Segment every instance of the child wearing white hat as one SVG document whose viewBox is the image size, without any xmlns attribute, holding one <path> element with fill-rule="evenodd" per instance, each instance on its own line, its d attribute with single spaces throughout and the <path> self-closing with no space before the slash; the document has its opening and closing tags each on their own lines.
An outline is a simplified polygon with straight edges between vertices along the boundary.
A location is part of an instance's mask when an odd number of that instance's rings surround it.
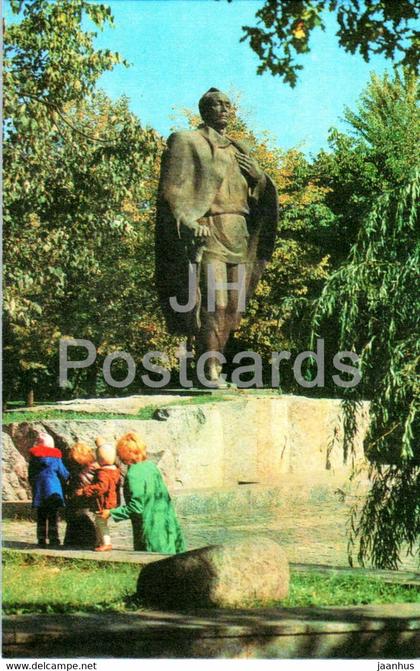
<svg viewBox="0 0 420 671">
<path fill-rule="evenodd" d="M 37 510 L 37 533 L 38 545 L 42 548 L 46 547 L 48 537 L 49 547 L 60 547 L 58 527 L 58 510 L 65 505 L 63 489 L 63 485 L 69 479 L 69 473 L 63 464 L 61 451 L 55 447 L 54 440 L 48 433 L 41 431 L 38 435 L 33 445 L 29 451 L 29 481 L 32 488 L 32 507 Z"/>
<path fill-rule="evenodd" d="M 99 467 L 95 472 L 92 484 L 86 486 L 76 491 L 76 495 L 88 498 L 91 502 L 91 508 L 97 513 L 113 508 L 119 505 L 119 489 L 121 477 L 120 471 L 115 464 L 116 454 L 116 450 L 114 446 L 105 442 L 101 438 L 97 438 L 96 442 L 97 446 L 96 457 Z M 108 521 L 97 515 L 95 521 L 98 540 L 98 544 L 94 551 L 101 552 L 112 550 L 111 538 L 108 526 Z"/>
</svg>

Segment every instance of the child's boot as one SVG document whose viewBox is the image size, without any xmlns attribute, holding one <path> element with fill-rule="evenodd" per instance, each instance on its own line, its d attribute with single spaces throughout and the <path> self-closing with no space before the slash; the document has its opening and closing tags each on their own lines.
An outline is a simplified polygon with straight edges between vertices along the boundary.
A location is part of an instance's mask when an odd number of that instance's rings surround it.
<svg viewBox="0 0 420 671">
<path fill-rule="evenodd" d="M 52 521 L 50 520 L 48 527 L 48 533 L 49 547 L 52 548 L 59 548 L 60 546 L 60 542 L 58 532 L 58 524 L 56 520 Z"/>
<path fill-rule="evenodd" d="M 37 542 L 39 548 L 46 548 L 47 546 L 46 537 L 47 539 L 47 520 L 45 511 L 41 508 L 38 509 L 37 524 Z"/>
</svg>

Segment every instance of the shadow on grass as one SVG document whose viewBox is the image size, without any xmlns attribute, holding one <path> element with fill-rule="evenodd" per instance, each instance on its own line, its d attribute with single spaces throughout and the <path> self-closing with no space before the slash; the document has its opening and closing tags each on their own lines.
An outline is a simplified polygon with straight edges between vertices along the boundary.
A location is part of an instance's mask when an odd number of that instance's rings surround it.
<svg viewBox="0 0 420 671">
<path fill-rule="evenodd" d="M 96 604 L 78 604 L 62 602 L 55 603 L 50 601 L 48 602 L 21 602 L 17 604 L 3 600 L 3 613 L 6 615 L 31 615 L 35 618 L 34 611 L 38 615 L 47 614 L 51 615 L 56 614 L 68 615 L 77 614 L 82 617 L 89 614 L 108 613 L 123 613 L 128 607 L 124 598 L 114 604 L 107 601 L 100 601 Z M 137 610 L 141 608 L 138 604 L 134 607 L 133 603 L 131 610 Z"/>
</svg>

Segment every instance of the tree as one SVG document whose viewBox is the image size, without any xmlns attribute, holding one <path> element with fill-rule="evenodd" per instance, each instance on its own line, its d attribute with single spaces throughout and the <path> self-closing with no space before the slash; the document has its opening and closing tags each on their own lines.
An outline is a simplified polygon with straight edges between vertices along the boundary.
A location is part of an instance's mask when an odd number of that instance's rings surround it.
<svg viewBox="0 0 420 671">
<path fill-rule="evenodd" d="M 334 13 L 339 25 L 337 33 L 339 45 L 352 54 L 359 52 L 365 61 L 369 61 L 372 54 L 382 54 L 389 59 L 401 58 L 396 64 L 418 69 L 418 47 L 419 33 L 416 29 L 416 19 L 418 19 L 418 3 L 414 0 L 369 0 L 365 2 L 358 0 L 349 0 L 345 2 L 338 0 L 265 0 L 263 6 L 256 12 L 259 27 L 243 26 L 244 35 L 242 41 L 247 40 L 261 62 L 257 71 L 259 75 L 268 70 L 271 74 L 281 76 L 285 82 L 295 87 L 298 73 L 304 68 L 295 58 L 310 51 L 310 38 L 312 31 L 318 28 L 325 30 L 325 11 Z"/>
<path fill-rule="evenodd" d="M 347 123 L 347 133 L 332 129 L 329 138 L 330 151 L 320 151 L 312 167 L 320 185 L 327 189 L 325 201 L 334 216 L 333 224 L 324 240 L 325 251 L 330 254 L 334 268 L 346 260 L 359 232 L 361 223 L 369 213 L 373 202 L 382 193 L 403 183 L 407 175 L 415 168 L 418 159 L 416 149 L 420 142 L 417 77 L 408 71 L 394 72 L 393 78 L 386 74 L 382 77 L 372 74 L 368 86 L 361 96 L 356 110 L 345 109 L 344 118 Z"/>
<path fill-rule="evenodd" d="M 271 385 L 271 368 L 270 364 L 272 352 L 286 350 L 295 355 L 306 348 L 310 330 L 310 304 L 319 294 L 328 275 L 331 261 L 329 254 L 325 252 L 323 238 L 333 223 L 333 215 L 325 203 L 328 190 L 319 184 L 311 165 L 301 153 L 295 150 L 280 152 L 266 146 L 257 148 L 258 158 L 275 182 L 280 194 L 280 219 L 277 240 L 273 256 L 251 301 L 239 330 L 235 335 L 236 345 L 235 350 L 251 349 L 261 356 L 267 373 L 266 382 Z M 299 391 L 290 367 L 285 366 L 281 371 L 281 387 L 283 391 Z M 277 156 L 277 163 L 270 167 L 266 161 L 272 152 Z"/>
<path fill-rule="evenodd" d="M 84 31 L 80 25 L 85 15 L 98 27 L 114 22 L 109 8 L 101 4 L 93 4 L 85 0 L 63 0 L 57 4 L 44 0 L 10 0 L 11 11 L 22 16 L 20 21 L 6 26 L 4 34 L 4 117 L 6 133 L 9 137 L 14 134 L 20 135 L 20 140 L 29 139 L 30 144 L 34 144 L 41 130 L 55 124 L 58 118 L 65 120 L 63 109 L 67 103 L 76 103 L 92 92 L 97 80 L 104 71 L 112 69 L 117 63 L 125 63 L 118 54 L 107 50 L 96 50 L 93 43 L 97 33 Z"/>
<path fill-rule="evenodd" d="M 99 76 L 122 60 L 116 53 L 94 50 L 93 41 L 96 33 L 83 31 L 81 27 L 82 16 L 87 15 L 96 27 L 112 21 L 111 12 L 103 5 L 93 5 L 85 0 L 65 0 L 59 3 L 51 3 L 46 0 L 10 0 L 12 12 L 20 15 L 21 21 L 4 26 L 4 131 L 5 199 L 4 206 L 6 285 L 5 345 L 9 347 L 14 337 L 20 339 L 29 327 L 34 314 L 38 317 L 38 336 L 44 329 L 49 315 L 44 314 L 44 321 L 40 319 L 42 311 L 38 298 L 44 293 L 51 296 L 55 288 L 59 302 L 62 282 L 62 270 L 56 267 L 62 240 L 57 239 L 57 232 L 53 230 L 40 231 L 40 222 L 51 207 L 53 199 L 49 191 L 53 174 L 49 151 L 52 141 L 59 145 L 60 126 L 68 125 L 64 112 L 66 104 L 76 104 L 92 91 Z M 39 371 L 44 369 L 43 357 L 36 357 L 38 338 L 33 338 L 33 342 L 20 343 L 21 347 L 15 355 L 21 358 L 21 377 L 31 402 L 33 394 L 33 382 Z M 25 272 L 25 264 L 33 265 L 37 256 L 36 283 L 30 273 Z M 10 359 L 5 373 L 13 371 L 13 363 Z M 20 251 L 19 259 L 15 259 L 15 244 Z M 14 336 L 10 330 L 13 320 L 15 324 Z"/>
<path fill-rule="evenodd" d="M 372 486 L 362 509 L 353 509 L 350 549 L 359 541 L 358 558 L 362 563 L 370 558 L 375 566 L 397 569 L 402 550 L 414 553 L 420 527 L 418 502 L 420 455 L 416 441 L 418 433 L 418 384 L 416 376 L 420 355 L 418 337 L 419 247 L 417 235 L 417 208 L 420 186 L 417 151 L 413 157 L 407 146 L 416 146 L 416 137 L 408 120 L 413 118 L 413 81 L 411 77 L 404 82 L 397 74 L 393 80 L 374 78 L 365 92 L 359 113 L 347 115 L 360 142 L 365 144 L 365 154 L 377 161 L 376 197 L 362 209 L 357 236 L 348 258 L 328 280 L 316 305 L 314 320 L 314 338 L 332 325 L 336 326 L 338 350 L 354 350 L 360 355 L 361 383 L 346 393 L 346 431 L 349 445 L 358 401 L 363 398 L 370 400 L 370 424 L 365 446 L 371 464 L 369 473 Z M 392 134 L 392 124 L 400 128 Z M 385 122 L 390 119 L 391 131 Z M 388 108 L 382 103 L 388 100 Z"/>
<path fill-rule="evenodd" d="M 36 387 L 45 397 L 50 389 L 56 393 L 58 340 L 61 336 L 85 337 L 93 340 L 99 350 L 99 363 L 110 348 L 127 349 L 135 354 L 147 347 L 159 331 L 159 320 L 155 317 L 157 301 L 151 291 L 153 231 L 152 221 L 161 141 L 154 131 L 142 127 L 139 121 L 129 110 L 126 98 L 114 103 L 98 92 L 93 93 L 95 81 L 102 71 L 120 60 L 109 52 L 95 52 L 91 35 L 81 30 L 80 23 L 84 10 L 98 24 L 111 18 L 107 8 L 78 0 L 66 0 L 58 4 L 35 0 L 25 4 L 22 22 L 6 28 L 5 146 L 4 151 L 5 174 L 4 231 L 5 321 L 6 387 L 12 393 L 25 392 L 30 400 Z M 94 387 L 96 370 L 93 366 L 90 387 Z M 83 375 L 75 389 L 80 392 Z"/>
<path fill-rule="evenodd" d="M 5 261 L 7 328 L 6 350 L 13 364 L 15 379 L 29 377 L 44 394 L 50 385 L 56 391 L 58 341 L 60 337 L 88 338 L 98 349 L 97 363 L 88 369 L 88 382 L 84 371 L 78 378 L 74 392 L 95 393 L 97 371 L 105 355 L 118 348 L 141 357 L 150 347 L 150 340 L 164 329 L 157 316 L 157 300 L 153 292 L 153 215 L 161 141 L 154 131 L 144 128 L 129 110 L 126 98 L 113 102 L 99 92 L 73 109 L 65 107 L 66 117 L 75 129 L 82 128 L 89 136 L 114 137 L 113 144 L 96 143 L 78 134 L 64 122 L 44 140 L 37 153 L 32 153 L 26 167 L 37 173 L 35 189 L 46 194 L 43 200 L 16 198 L 12 188 L 7 200 L 7 217 L 5 223 Z M 7 147 L 10 179 L 20 169 L 21 157 L 18 152 L 13 163 L 13 148 Z"/>
</svg>

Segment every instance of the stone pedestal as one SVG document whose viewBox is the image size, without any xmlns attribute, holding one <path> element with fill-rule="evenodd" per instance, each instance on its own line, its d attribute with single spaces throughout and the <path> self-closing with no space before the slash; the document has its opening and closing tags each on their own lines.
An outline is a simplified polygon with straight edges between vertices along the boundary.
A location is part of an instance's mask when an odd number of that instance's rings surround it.
<svg viewBox="0 0 420 671">
<path fill-rule="evenodd" d="M 235 396 L 223 401 L 200 404 L 182 405 L 162 404 L 166 411 L 160 414 L 161 419 L 139 420 L 133 415 L 127 415 L 127 419 L 41 420 L 34 413 L 34 422 L 5 426 L 4 430 L 14 446 L 22 455 L 26 455 L 36 430 L 42 429 L 51 434 L 64 454 L 75 441 L 83 440 L 93 445 L 98 433 L 111 443 L 127 431 L 137 431 L 146 442 L 149 458 L 158 464 L 170 489 L 174 491 L 185 491 L 234 487 L 244 483 L 257 483 L 263 485 L 278 485 L 292 475 L 312 483 L 325 478 L 344 482 L 350 474 L 352 458 L 364 462 L 363 440 L 368 424 L 368 404 L 364 405 L 358 416 L 358 430 L 355 436 L 352 456 L 346 461 L 343 450 L 342 418 L 340 401 L 327 399 L 310 399 L 306 397 L 270 395 L 257 396 L 245 394 L 239 398 Z M 143 397 L 132 397 L 118 400 L 118 412 L 123 411 L 123 400 L 130 410 L 146 402 Z M 94 403 L 103 404 L 101 399 L 95 402 L 83 401 L 83 407 L 95 411 Z M 10 501 L 14 486 L 11 480 L 7 488 L 7 496 Z M 109 402 L 108 411 L 116 411 Z M 153 396 L 148 396 L 148 402 L 153 403 Z"/>
</svg>

